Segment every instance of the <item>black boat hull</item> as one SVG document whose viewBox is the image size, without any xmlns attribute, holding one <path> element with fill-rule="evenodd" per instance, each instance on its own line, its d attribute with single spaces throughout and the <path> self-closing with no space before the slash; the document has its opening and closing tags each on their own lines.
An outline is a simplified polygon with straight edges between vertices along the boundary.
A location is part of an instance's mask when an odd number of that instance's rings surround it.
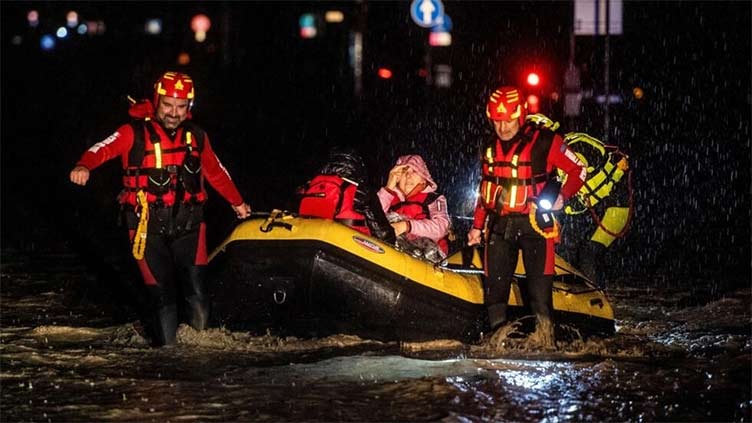
<svg viewBox="0 0 752 423">
<path fill-rule="evenodd" d="M 477 341 L 487 328 L 481 276 L 431 264 L 412 257 L 378 240 L 363 235 L 335 222 L 319 219 L 304 219 L 286 215 L 278 219 L 254 220 L 242 223 L 211 256 L 208 287 L 212 303 L 212 323 L 236 330 L 246 330 L 260 334 L 270 331 L 276 334 L 303 337 L 319 337 L 341 333 L 379 340 L 421 341 L 437 339 L 454 339 L 466 342 Z M 605 295 L 559 258 L 554 284 L 554 318 L 558 327 L 571 327 L 578 336 L 609 335 L 614 333 L 613 313 Z M 513 319 L 531 315 L 526 303 L 524 268 L 517 271 L 510 298 L 508 315 Z M 534 319 L 523 319 L 523 330 L 534 327 Z"/>
</svg>

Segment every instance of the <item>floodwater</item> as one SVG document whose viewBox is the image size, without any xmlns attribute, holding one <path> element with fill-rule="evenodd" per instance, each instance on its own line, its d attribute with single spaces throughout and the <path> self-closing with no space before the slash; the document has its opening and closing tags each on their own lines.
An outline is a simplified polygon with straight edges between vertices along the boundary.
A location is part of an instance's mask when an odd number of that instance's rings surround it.
<svg viewBox="0 0 752 423">
<path fill-rule="evenodd" d="M 0 333 L 0 421 L 462 421 L 750 421 L 752 417 L 752 352 L 750 308 L 752 292 L 749 288 L 707 298 L 697 298 L 678 290 L 615 286 L 608 291 L 618 317 L 618 333 L 612 338 L 558 344 L 556 350 L 540 350 L 525 340 L 513 339 L 487 346 L 467 345 L 448 340 L 414 344 L 382 343 L 344 335 L 312 340 L 256 336 L 217 328 L 199 333 L 181 325 L 178 345 L 158 349 L 149 347 L 132 322 L 117 322 L 111 307 L 81 292 L 92 277 L 75 257 L 67 255 L 32 256 L 6 252 L 2 258 L 2 319 Z"/>
</svg>

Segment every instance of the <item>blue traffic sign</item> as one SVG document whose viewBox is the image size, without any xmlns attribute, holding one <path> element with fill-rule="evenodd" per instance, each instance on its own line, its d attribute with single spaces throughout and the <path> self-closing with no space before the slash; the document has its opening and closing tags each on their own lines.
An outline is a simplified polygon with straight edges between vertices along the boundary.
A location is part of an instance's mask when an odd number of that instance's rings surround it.
<svg viewBox="0 0 752 423">
<path fill-rule="evenodd" d="M 436 25 L 431 28 L 431 32 L 451 32 L 453 24 L 451 19 L 448 14 L 444 14 L 439 16 L 437 20 Z"/>
<path fill-rule="evenodd" d="M 444 13 L 444 8 L 441 0 L 413 0 L 411 7 L 411 16 L 414 22 L 420 26 L 426 28 L 430 28 L 438 24 L 439 19 Z"/>
</svg>

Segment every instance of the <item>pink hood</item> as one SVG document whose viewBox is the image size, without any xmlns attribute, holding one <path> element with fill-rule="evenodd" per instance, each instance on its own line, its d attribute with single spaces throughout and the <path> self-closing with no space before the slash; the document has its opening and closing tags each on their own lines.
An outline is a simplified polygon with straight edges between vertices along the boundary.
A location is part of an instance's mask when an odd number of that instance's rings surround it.
<svg viewBox="0 0 752 423">
<path fill-rule="evenodd" d="M 406 155 L 398 158 L 396 165 L 407 165 L 427 181 L 428 185 L 434 189 L 435 191 L 438 187 L 434 180 L 433 180 L 427 167 L 424 161 L 420 155 Z"/>
</svg>

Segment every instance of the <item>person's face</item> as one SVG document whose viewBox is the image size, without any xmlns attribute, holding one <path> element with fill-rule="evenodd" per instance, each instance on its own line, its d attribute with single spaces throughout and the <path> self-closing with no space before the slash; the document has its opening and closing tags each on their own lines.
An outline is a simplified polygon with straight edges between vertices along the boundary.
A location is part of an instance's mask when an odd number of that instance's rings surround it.
<svg viewBox="0 0 752 423">
<path fill-rule="evenodd" d="M 175 129 L 186 119 L 189 105 L 189 100 L 185 99 L 180 99 L 164 96 L 160 96 L 156 113 L 157 120 L 161 122 L 166 129 Z"/>
<path fill-rule="evenodd" d="M 410 194 L 413 189 L 419 184 L 423 183 L 424 184 L 426 183 L 425 179 L 416 172 L 408 165 L 405 169 L 401 179 L 399 180 L 398 184 L 398 188 L 406 195 Z"/>
<path fill-rule="evenodd" d="M 494 126 L 494 129 L 496 133 L 502 141 L 507 141 L 512 139 L 518 132 L 520 127 L 519 120 L 515 118 L 508 121 L 495 121 L 497 120 L 492 121 Z"/>
</svg>

